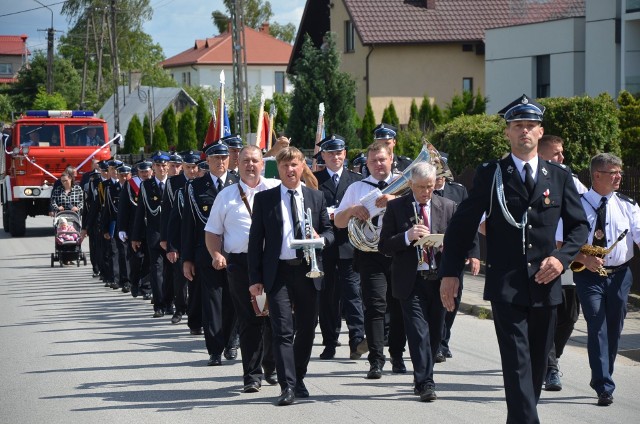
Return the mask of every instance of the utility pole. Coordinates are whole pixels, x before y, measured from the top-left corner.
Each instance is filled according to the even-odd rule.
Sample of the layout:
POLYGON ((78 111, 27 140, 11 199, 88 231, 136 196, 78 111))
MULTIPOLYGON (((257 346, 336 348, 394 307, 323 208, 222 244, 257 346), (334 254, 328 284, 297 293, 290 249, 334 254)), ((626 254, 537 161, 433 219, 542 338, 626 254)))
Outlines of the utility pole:
POLYGON ((234 0, 233 6, 231 12, 232 38, 233 78, 234 100, 236 113, 235 122, 236 131, 244 139, 246 133, 250 132, 251 128, 250 123, 250 117, 247 80, 246 45, 244 27, 244 13, 243 0, 234 0))
POLYGON ((51 25, 47 30, 40 29, 37 31, 47 31, 47 72, 46 89, 48 94, 52 94, 54 89, 53 76, 53 64, 54 42, 54 35, 55 31, 53 27, 53 13, 52 9, 42 3, 38 0, 33 0, 42 6, 48 9, 51 13, 51 25))
POLYGON ((114 95, 114 132, 119 134, 120 130, 119 118, 120 110, 118 89, 119 77, 120 75, 118 62, 117 45, 116 18, 116 0, 111 0, 111 39, 113 71, 114 95))
POLYGON ((86 27, 85 44, 84 50, 85 50, 82 79, 81 97, 80 102, 80 109, 84 111, 85 105, 86 86, 87 78, 87 70, 89 55, 89 46, 90 24, 93 19, 90 19, 89 12, 92 8, 85 8, 85 23, 86 27))

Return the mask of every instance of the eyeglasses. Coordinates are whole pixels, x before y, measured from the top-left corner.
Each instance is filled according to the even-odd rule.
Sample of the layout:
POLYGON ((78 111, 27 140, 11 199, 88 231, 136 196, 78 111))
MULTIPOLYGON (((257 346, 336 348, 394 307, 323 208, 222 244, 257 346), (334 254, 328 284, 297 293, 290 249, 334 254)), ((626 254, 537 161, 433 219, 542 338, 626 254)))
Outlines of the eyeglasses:
POLYGON ((63 179, 59 181, 63 182, 61 183, 69 182, 71 181, 67 179, 63 179))
POLYGON ((624 176, 624 172, 620 170, 616 171, 604 171, 596 170, 595 172, 603 173, 607 174, 611 176, 624 176))

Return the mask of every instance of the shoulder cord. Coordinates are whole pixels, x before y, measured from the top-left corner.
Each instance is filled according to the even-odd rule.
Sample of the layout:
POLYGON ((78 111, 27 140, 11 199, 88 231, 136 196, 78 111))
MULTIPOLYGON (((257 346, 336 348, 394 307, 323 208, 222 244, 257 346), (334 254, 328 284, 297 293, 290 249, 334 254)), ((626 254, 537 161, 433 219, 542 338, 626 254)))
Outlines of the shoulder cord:
POLYGON ((192 214, 193 214, 195 220, 196 215, 200 221, 204 224, 206 225, 208 219, 209 218, 204 216, 197 205, 194 192, 193 189, 193 185, 189 183, 188 193, 191 205, 192 214))
POLYGON ((133 201, 134 197, 135 197, 131 191, 131 185, 129 184, 127 184, 127 188, 129 200, 132 205, 137 207, 138 206, 137 202, 133 201))
POLYGON ((111 195, 111 191, 112 190, 108 189, 106 194, 107 200, 106 198, 106 203, 111 206, 116 214, 118 213, 118 209, 115 202, 113 200, 111 195))
POLYGON ((149 204, 144 184, 141 184, 140 189, 140 193, 144 203, 147 209, 150 213, 151 215, 156 216, 161 212, 161 205, 160 205, 154 209, 151 208, 149 204))
MULTIPOLYGON (((496 187, 497 200, 506 221, 512 226, 522 230, 522 242, 523 254, 526 254, 526 227, 528 220, 527 212, 525 210, 520 223, 517 223, 509 211, 506 205, 506 201, 504 193, 504 189, 500 164, 498 162, 495 172, 490 193, 494 192, 492 187, 496 187)), ((487 218, 490 216, 492 207, 492 195, 491 197, 489 212, 487 218)))
POLYGON ((245 193, 240 184, 241 183, 236 183, 238 184, 238 188, 240 195, 241 199, 245 205, 249 213, 250 217, 252 216, 252 211, 247 199, 246 193, 245 193))
POLYGON ((182 221, 184 205, 185 204, 184 199, 184 190, 178 190, 177 194, 178 210, 179 215, 182 221))
POLYGON ((174 201, 174 193, 171 186, 170 179, 167 179, 166 185, 165 189, 167 190, 167 195, 169 199, 169 203, 171 207, 173 207, 174 201))

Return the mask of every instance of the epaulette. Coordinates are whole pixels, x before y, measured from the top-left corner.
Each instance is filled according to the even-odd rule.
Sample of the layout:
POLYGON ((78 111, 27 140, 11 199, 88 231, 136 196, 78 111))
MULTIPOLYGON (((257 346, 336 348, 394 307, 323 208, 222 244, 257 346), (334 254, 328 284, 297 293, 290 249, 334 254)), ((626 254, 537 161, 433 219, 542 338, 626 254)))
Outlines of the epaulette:
POLYGON ((411 162, 411 159, 409 157, 405 156, 397 155, 398 159, 403 160, 405 160, 411 162))
POLYGON ((565 171, 566 172, 570 172, 570 169, 565 165, 564 164, 553 161, 545 160, 549 165, 553 165, 565 171))
POLYGON ((576 178, 580 178, 579 177, 576 173, 572 173, 572 176, 576 178))
POLYGON ((616 194, 619 198, 632 204, 632 205, 636 205, 637 203, 634 199, 621 193, 617 192, 616 193, 616 194))
POLYGON ((496 165, 498 162, 498 160, 490 160, 492 161, 485 162, 481 164, 481 167, 485 168, 491 165, 496 165))
POLYGON ((465 187, 462 184, 454 181, 447 181, 448 184, 453 185, 459 186, 461 187, 465 187))

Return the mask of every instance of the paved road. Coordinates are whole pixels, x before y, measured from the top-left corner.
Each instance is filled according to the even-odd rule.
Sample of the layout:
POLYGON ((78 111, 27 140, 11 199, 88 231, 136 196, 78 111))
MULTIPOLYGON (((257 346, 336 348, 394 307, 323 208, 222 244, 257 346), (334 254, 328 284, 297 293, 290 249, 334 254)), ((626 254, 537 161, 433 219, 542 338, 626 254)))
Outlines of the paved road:
MULTIPOLYGON (((288 422, 339 423, 422 423, 435 420, 448 423, 504 423, 506 415, 499 358, 492 322, 463 314, 456 323, 452 344, 454 358, 438 366, 435 374, 439 399, 431 404, 419 403, 412 393, 412 376, 386 373, 381 380, 369 381, 363 378, 368 368, 365 360, 348 360, 348 347, 339 348, 337 359, 330 361, 317 360, 322 347, 316 344, 306 381, 312 397, 289 407, 274 407, 273 402, 279 391, 276 387, 265 387, 257 394, 241 394, 240 361, 224 362, 222 367, 205 367, 207 357, 202 336, 190 336, 185 324, 171 325, 168 318, 151 319, 152 307, 147 303, 104 287, 90 276, 90 267, 50 267, 49 255, 54 247, 49 218, 29 219, 26 238, 12 239, 0 231, 0 374, 3 378, 0 399, 0 421, 8 423, 120 423, 197 423, 202 422, 283 423, 288 422)), ((640 415, 640 366, 629 358, 619 357, 615 374, 618 386, 614 406, 603 408, 595 406, 595 398, 588 386, 589 375, 585 348, 571 344, 562 359, 564 390, 557 393, 544 393, 539 408, 542 422, 583 423, 637 423, 640 415)), ((341 340, 346 346, 346 337, 343 333, 341 340)))

